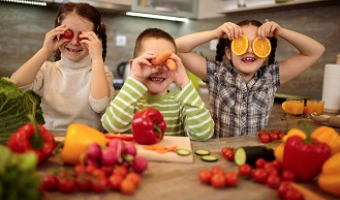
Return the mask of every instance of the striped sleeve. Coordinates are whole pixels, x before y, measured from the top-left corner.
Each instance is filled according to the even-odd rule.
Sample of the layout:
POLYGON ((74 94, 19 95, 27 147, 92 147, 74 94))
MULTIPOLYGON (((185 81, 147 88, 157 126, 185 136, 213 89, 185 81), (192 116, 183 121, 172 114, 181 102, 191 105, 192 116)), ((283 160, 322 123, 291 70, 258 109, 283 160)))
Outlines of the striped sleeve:
POLYGON ((185 131, 188 137, 194 140, 201 141, 205 141, 209 139, 213 136, 214 128, 214 123, 209 111, 205 106, 204 103, 198 94, 196 90, 190 81, 180 92, 177 97, 178 100, 183 103, 183 118, 185 131))
POLYGON ((135 111, 136 102, 143 96, 147 89, 143 84, 130 77, 128 77, 125 82, 123 86, 115 98, 111 102, 101 119, 103 127, 109 132, 122 133, 131 132, 131 122, 134 115, 135 111))

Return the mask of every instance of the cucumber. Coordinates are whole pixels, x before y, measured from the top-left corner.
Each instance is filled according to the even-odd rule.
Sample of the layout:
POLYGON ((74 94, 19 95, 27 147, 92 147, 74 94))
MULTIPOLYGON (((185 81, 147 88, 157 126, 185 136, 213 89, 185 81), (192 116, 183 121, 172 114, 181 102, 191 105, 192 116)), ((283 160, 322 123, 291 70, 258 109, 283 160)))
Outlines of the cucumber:
POLYGON ((210 155, 210 151, 205 149, 197 149, 195 152, 195 154, 201 156, 210 155))
POLYGON ((240 147, 235 150, 234 158, 234 162, 239 166, 243 164, 247 163, 253 166, 258 158, 263 158, 268 161, 271 161, 275 159, 274 152, 274 150, 270 148, 268 148, 261 146, 248 146, 246 147, 240 147))
POLYGON ((190 151, 186 149, 177 149, 176 152, 178 155, 183 156, 187 156, 191 154, 191 151, 190 151))
POLYGON ((218 158, 215 156, 209 155, 205 155, 201 157, 201 161, 202 160, 206 162, 214 162, 218 161, 218 158))

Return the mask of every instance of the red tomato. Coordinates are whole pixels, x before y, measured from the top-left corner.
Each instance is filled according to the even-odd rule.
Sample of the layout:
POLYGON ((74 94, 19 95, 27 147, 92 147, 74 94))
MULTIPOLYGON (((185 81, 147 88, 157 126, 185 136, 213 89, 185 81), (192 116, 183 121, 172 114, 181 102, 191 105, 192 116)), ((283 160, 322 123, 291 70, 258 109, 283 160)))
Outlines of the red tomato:
POLYGON ((119 191, 120 189, 121 184, 124 179, 124 177, 122 175, 118 174, 113 174, 109 177, 108 182, 109 180, 109 185, 112 190, 116 190, 119 191))
POLYGON ((85 170, 88 175, 92 175, 95 170, 98 169, 98 168, 92 165, 87 165, 85 170))
POLYGON ((226 147, 222 148, 222 154, 226 159, 230 161, 234 161, 234 149, 226 147))
POLYGON ((140 175, 137 173, 135 172, 131 172, 126 175, 125 179, 130 180, 135 184, 136 188, 139 186, 141 179, 140 175))
POLYGON ((258 158, 255 162, 255 168, 263 168, 266 162, 267 164, 267 161, 263 158, 258 158))
POLYGON ((103 170, 104 172, 107 177, 111 176, 111 175, 113 172, 114 166, 110 166, 104 165, 101 167, 102 172, 103 170))
POLYGON ((214 166, 211 170, 212 176, 216 174, 224 173, 223 169, 222 168, 218 166, 214 166))
POLYGON ((85 175, 80 175, 76 177, 77 188, 81 191, 89 191, 91 189, 91 185, 92 183, 89 176, 85 175))
POLYGON ((128 173, 128 171, 126 167, 122 165, 118 165, 116 166, 115 166, 113 170, 113 174, 119 174, 123 176, 125 178, 128 173))
POLYGON ((58 189, 58 180, 56 176, 52 174, 48 175, 47 175, 43 177, 42 184, 43 189, 49 191, 54 191, 58 189))
POLYGON ((281 175, 281 179, 285 181, 290 181, 294 182, 296 179, 296 175, 290 170, 283 170, 281 175))
POLYGON ((286 194, 289 189, 293 187, 291 186, 289 181, 282 181, 279 186, 277 190, 278 195, 283 198, 286 194))
POLYGON ((278 135, 279 140, 281 140, 284 136, 284 135, 281 131, 278 135))
POLYGON ((267 134, 265 130, 259 130, 258 133, 258 137, 260 137, 260 135, 265 134, 267 134))
POLYGON ((269 134, 270 141, 275 141, 279 139, 278 134, 274 133, 270 133, 272 134, 269 134))
POLYGON ((218 174, 214 174, 211 179, 211 185, 215 188, 221 188, 225 187, 226 183, 225 182, 225 175, 222 173, 216 173, 218 174))
POLYGON ((212 173, 210 170, 206 169, 202 169, 202 171, 201 169, 198 175, 198 177, 201 183, 205 184, 209 184, 211 183, 212 173))
POLYGON ((254 170, 253 177, 257 182, 262 183, 266 183, 268 175, 265 169, 261 168, 258 168, 254 170))
POLYGON ((63 35, 64 38, 67 39, 72 39, 74 35, 72 30, 68 29, 68 31, 67 29, 63 35))
POLYGON ((277 160, 273 160, 275 161, 272 161, 274 167, 280 172, 283 168, 283 163, 277 160))
POLYGON ((92 191, 97 193, 101 193, 105 192, 110 185, 108 179, 106 177, 102 177, 100 176, 96 178, 92 181, 91 188, 92 191))
POLYGON ((290 188, 286 193, 284 197, 285 200, 304 200, 304 198, 301 192, 300 193, 297 189, 293 188, 290 188))
POLYGON ((270 140, 270 136, 267 134, 261 134, 259 137, 260 141, 263 143, 268 143, 270 140))
POLYGON ((263 168, 263 170, 264 168, 267 173, 269 177, 269 175, 274 175, 279 176, 279 171, 273 166, 269 166, 271 167, 263 168))
POLYGON ((246 177, 251 177, 252 175, 252 169, 251 165, 250 165, 246 163, 238 167, 238 171, 241 176, 246 177))
POLYGON ((58 180, 59 184, 58 185, 58 190, 61 192, 66 193, 70 193, 74 191, 75 191, 76 187, 76 180, 72 177, 70 178, 59 178, 58 180))
POLYGON ((120 191, 124 194, 131 194, 135 191, 136 187, 135 188, 135 183, 133 183, 133 181, 126 179, 124 179, 121 183, 120 191))
POLYGON ((91 175, 92 175, 92 177, 96 179, 97 178, 102 178, 102 177, 106 178, 106 173, 101 169, 94 169, 91 175))
POLYGON ((238 174, 235 172, 226 172, 224 176, 225 178, 225 185, 231 187, 236 186, 236 185, 238 181, 238 174))
POLYGON ((270 175, 269 175, 266 181, 266 183, 270 188, 277 189, 279 187, 280 181, 281 181, 279 176, 277 175, 272 174, 270 175))
POLYGON ((74 169, 76 177, 77 176, 83 174, 87 173, 86 172, 86 166, 85 165, 77 164, 79 165, 75 165, 74 169))

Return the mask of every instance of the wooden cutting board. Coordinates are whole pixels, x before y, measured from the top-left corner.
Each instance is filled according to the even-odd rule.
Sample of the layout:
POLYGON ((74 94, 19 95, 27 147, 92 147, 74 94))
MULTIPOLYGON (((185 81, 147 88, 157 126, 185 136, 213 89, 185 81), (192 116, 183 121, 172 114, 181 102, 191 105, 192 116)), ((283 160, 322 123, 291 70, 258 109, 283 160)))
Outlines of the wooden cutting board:
POLYGON ((141 145, 137 144, 137 156, 142 156, 146 158, 150 161, 158 161, 169 162, 188 163, 192 163, 193 161, 193 154, 189 137, 168 136, 164 136, 163 140, 159 143, 157 144, 163 145, 168 147, 176 145, 178 149, 182 148, 188 150, 192 152, 190 155, 186 156, 181 156, 176 153, 177 152, 158 153, 154 151, 150 150, 147 150, 142 147, 146 145, 141 145))

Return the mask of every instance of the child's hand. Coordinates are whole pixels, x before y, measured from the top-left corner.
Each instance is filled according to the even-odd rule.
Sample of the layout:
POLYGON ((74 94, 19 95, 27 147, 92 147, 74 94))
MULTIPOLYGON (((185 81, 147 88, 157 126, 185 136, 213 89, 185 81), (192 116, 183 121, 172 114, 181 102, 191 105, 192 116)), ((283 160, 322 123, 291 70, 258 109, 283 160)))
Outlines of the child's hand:
POLYGON ((176 70, 172 71, 170 71, 166 66, 166 69, 164 70, 168 71, 169 74, 171 78, 173 78, 176 83, 182 88, 189 83, 190 80, 189 79, 185 68, 181 60, 177 55, 173 53, 170 57, 169 59, 171 59, 175 61, 176 65, 177 65, 176 70))
POLYGON ((89 31, 85 32, 82 32, 77 39, 80 40, 80 43, 85 45, 86 48, 88 48, 89 54, 92 60, 98 59, 102 59, 102 45, 100 40, 97 36, 93 31, 89 31))
POLYGON ((282 29, 278 24, 272 21, 261 24, 263 25, 258 28, 258 33, 257 33, 259 38, 262 39, 267 37, 271 37, 279 35, 282 29))
POLYGON ((52 53, 56 51, 60 46, 66 42, 63 38, 62 40, 61 34, 62 36, 67 29, 69 29, 64 25, 60 25, 62 26, 59 26, 46 33, 42 49, 50 53, 52 53))
POLYGON ((151 74, 156 72, 156 67, 153 67, 150 61, 154 58, 156 57, 156 53, 152 51, 148 51, 144 53, 141 56, 137 57, 130 62, 130 76, 135 79, 141 82, 146 78, 150 76, 151 74))
POLYGON ((217 38, 228 38, 229 40, 233 40, 242 36, 243 32, 242 33, 242 28, 236 24, 231 22, 226 22, 220 26, 219 27, 215 29, 215 33, 217 38))

